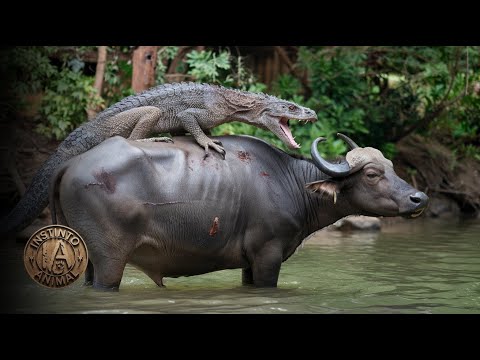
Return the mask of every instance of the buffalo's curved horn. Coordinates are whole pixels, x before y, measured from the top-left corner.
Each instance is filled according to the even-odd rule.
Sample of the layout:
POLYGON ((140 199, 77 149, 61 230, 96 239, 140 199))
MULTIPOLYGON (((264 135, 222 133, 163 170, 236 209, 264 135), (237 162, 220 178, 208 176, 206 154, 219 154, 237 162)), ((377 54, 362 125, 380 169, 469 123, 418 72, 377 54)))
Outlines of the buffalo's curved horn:
POLYGON ((345 135, 340 133, 337 133, 337 136, 343 140, 343 141, 347 143, 350 149, 351 150, 359 147, 354 141, 345 135))
POLYGON ((350 172, 350 167, 346 160, 342 160, 342 162, 335 164, 329 162, 322 158, 318 151, 317 147, 319 142, 325 141, 326 139, 322 137, 318 137, 320 138, 315 139, 311 147, 311 155, 314 162, 317 167, 323 172, 328 175, 332 177, 342 177, 347 176, 350 172))

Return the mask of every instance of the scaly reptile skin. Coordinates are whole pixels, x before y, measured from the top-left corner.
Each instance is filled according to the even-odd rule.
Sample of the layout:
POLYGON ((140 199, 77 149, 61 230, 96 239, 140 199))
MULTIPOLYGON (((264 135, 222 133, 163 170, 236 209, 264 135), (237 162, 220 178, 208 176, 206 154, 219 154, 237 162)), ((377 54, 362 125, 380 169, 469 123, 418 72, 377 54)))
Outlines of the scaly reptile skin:
POLYGON ((42 166, 33 179, 23 198, 2 222, 0 232, 7 233, 18 232, 30 224, 48 204, 48 190, 51 176, 60 165, 73 157, 86 151, 112 136, 118 135, 127 138, 137 140, 143 139, 154 133, 168 132, 173 133, 189 132, 208 154, 208 149, 212 148, 224 156, 225 152, 221 144, 208 138, 204 131, 229 121, 240 121, 270 130, 274 133, 291 148, 300 147, 294 140, 288 127, 288 118, 314 122, 318 118, 313 110, 280 99, 273 96, 231 89, 213 85, 194 83, 176 83, 157 86, 144 92, 127 97, 100 113, 92 120, 83 124, 68 135, 55 152, 42 166))

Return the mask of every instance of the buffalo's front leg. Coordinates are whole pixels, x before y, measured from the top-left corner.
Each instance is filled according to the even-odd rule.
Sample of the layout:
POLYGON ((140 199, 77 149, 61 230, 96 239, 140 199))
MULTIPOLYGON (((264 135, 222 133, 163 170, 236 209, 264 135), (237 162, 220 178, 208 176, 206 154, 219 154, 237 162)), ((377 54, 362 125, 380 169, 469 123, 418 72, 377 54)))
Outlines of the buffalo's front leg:
POLYGON ((277 246, 266 244, 255 256, 252 264, 253 282, 254 285, 260 287, 277 287, 278 278, 282 261, 282 251, 277 246))
POLYGON ((93 285, 94 277, 94 268, 92 263, 89 259, 88 264, 85 273, 85 280, 84 284, 85 286, 89 286, 93 285))
POLYGON ((126 264, 126 260, 121 259, 117 259, 106 257, 101 257, 98 262, 93 261, 95 270, 94 273, 93 287, 99 290, 118 291, 123 274, 126 264))

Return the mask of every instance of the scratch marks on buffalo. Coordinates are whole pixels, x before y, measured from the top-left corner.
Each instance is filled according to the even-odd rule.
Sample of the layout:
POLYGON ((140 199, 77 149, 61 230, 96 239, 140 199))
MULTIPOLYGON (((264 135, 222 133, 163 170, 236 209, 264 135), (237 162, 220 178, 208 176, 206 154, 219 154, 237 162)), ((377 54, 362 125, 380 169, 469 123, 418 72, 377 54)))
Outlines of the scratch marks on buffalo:
POLYGON ((265 177, 269 177, 270 176, 267 172, 263 171, 261 171, 260 174, 260 176, 265 177))
POLYGON ((251 157, 249 153, 245 151, 238 151, 237 153, 237 157, 243 162, 249 163, 251 161, 251 157))
POLYGON ((213 221, 213 223, 210 229, 209 234, 212 237, 216 235, 219 229, 219 218, 217 217, 215 217, 213 221))
POLYGON ((103 167, 102 167, 101 171, 96 171, 92 173, 93 176, 97 182, 93 182, 85 185, 86 190, 89 186, 95 186, 93 185, 99 186, 108 194, 112 194, 115 192, 116 188, 116 180, 114 176, 106 171, 103 167))
POLYGON ((158 203, 148 202, 144 202, 143 205, 158 206, 168 205, 179 204, 188 203, 184 201, 171 201, 169 202, 158 203))

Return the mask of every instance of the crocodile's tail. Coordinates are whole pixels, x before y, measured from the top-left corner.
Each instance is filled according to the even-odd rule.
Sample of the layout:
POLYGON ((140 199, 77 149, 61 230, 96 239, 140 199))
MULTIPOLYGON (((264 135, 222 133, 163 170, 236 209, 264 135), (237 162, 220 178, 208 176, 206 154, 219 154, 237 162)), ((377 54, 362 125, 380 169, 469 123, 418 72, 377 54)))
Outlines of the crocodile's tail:
POLYGON ((65 225, 66 223, 61 206, 59 200, 59 185, 64 174, 70 165, 70 164, 73 159, 64 162, 55 170, 51 178, 49 185, 49 204, 52 224, 56 224, 60 223, 65 225))
POLYGON ((19 202, 9 214, 0 221, 0 233, 7 234, 14 234, 22 230, 33 222, 48 204, 49 200, 48 192, 51 178, 55 171, 59 168, 61 164, 77 155, 86 151, 103 140, 98 134, 94 134, 91 130, 88 122, 75 130, 61 143, 55 153, 52 154, 36 173, 24 195, 19 202))
POLYGON ((66 160, 66 154, 57 151, 50 156, 33 178, 30 185, 19 202, 14 208, 1 222, 0 232, 9 234, 13 234, 19 232, 32 223, 35 218, 38 217, 43 210, 48 204, 48 189, 51 176, 57 167, 66 160))

